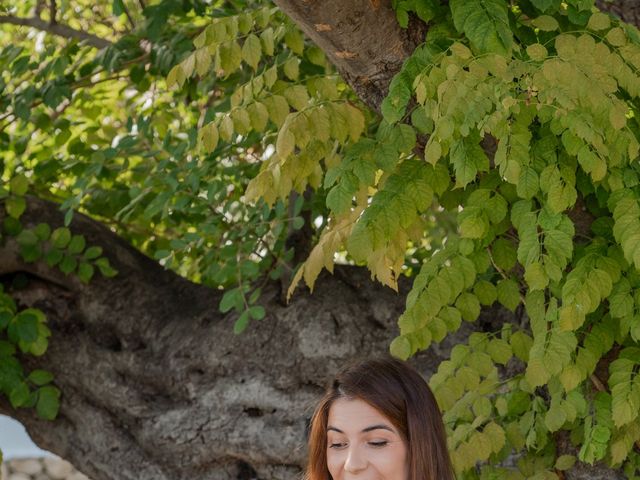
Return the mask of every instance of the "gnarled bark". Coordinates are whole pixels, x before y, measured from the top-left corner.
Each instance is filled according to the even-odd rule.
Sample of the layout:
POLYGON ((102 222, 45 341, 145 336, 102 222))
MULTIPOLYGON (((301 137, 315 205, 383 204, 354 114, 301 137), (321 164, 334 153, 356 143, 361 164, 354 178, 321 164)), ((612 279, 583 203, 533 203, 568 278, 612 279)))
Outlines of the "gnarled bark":
MULTIPOLYGON (((0 250, 0 276, 24 273, 31 279, 27 288, 12 293, 25 306, 34 306, 46 312, 52 333, 49 350, 41 359, 25 359, 29 368, 44 367, 52 371, 63 394, 59 418, 52 422, 38 420, 32 410, 13 411, 6 401, 0 402, 0 411, 19 419, 39 445, 65 458, 96 480, 153 480, 262 478, 294 479, 305 461, 305 430, 314 403, 331 373, 351 358, 383 353, 396 332, 396 320, 404 305, 403 296, 372 283, 364 269, 339 267, 335 275, 322 278, 314 294, 299 293, 289 306, 282 305, 277 284, 268 287, 264 295, 267 317, 239 336, 232 333, 234 316, 218 313, 219 292, 188 282, 136 251, 97 222, 77 214, 71 226, 73 232, 85 235, 89 245, 101 245, 119 275, 111 279, 98 276, 88 285, 37 264, 22 264, 11 239, 0 250)), ((27 225, 44 221, 56 227, 62 220, 56 205, 34 199, 22 220, 27 225)), ((431 353, 417 361, 430 372, 441 358, 431 353)))
POLYGON ((274 0, 277 5, 320 47, 362 100, 373 109, 377 110, 388 91, 388 87, 392 78, 399 70, 404 60, 412 53, 416 46, 424 41, 425 25, 418 21, 412 22, 409 29, 402 29, 397 22, 390 0, 322 0, 274 0))

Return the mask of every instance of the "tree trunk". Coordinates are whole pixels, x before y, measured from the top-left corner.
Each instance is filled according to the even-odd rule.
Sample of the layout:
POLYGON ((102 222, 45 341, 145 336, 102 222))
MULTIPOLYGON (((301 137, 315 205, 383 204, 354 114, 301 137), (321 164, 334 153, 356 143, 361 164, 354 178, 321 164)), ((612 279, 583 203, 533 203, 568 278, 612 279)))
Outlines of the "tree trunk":
MULTIPOLYGON (((232 333, 234 315, 221 315, 216 308, 222 294, 187 281, 134 250, 100 224, 77 214, 71 227, 73 232, 85 235, 89 245, 100 245, 119 274, 111 280, 97 276, 87 285, 37 264, 20 263, 15 242, 9 241, 0 252, 0 274, 6 280, 20 272, 30 277, 28 287, 11 293, 22 305, 40 308, 46 313, 52 333, 48 352, 39 360, 25 359, 28 368, 50 368, 63 394, 59 416, 53 423, 37 419, 32 409, 13 411, 6 401, 0 402, 0 411, 21 420, 37 444, 67 459, 95 480, 266 479, 293 479, 300 471, 306 457, 305 432, 313 407, 330 375, 351 358, 383 353, 396 333, 396 321, 404 306, 404 296, 371 282, 367 272, 358 268, 337 268, 336 275, 323 277, 313 295, 299 293, 288 306, 280 304, 279 287, 274 283, 264 294, 267 318, 251 324, 241 336, 232 333)), ((55 227, 62 222, 56 205, 33 199, 22 221, 29 226, 44 221, 55 227)), ((443 358, 433 353, 419 357, 422 368, 430 371, 443 358)))

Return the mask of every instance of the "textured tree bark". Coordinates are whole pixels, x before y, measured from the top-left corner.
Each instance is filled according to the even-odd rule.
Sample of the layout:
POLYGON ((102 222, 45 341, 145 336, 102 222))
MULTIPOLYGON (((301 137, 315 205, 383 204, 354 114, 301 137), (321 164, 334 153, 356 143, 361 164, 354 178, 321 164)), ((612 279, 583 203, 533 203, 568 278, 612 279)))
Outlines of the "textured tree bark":
POLYGON ((403 62, 424 39, 426 27, 422 22, 413 21, 408 29, 404 30, 399 25, 391 6, 391 0, 274 0, 277 5, 320 47, 362 100, 376 111, 387 93, 390 80, 399 70, 403 62))
MULTIPOLYGON (((338 268, 335 275, 323 277, 313 295, 299 293, 288 307, 280 304, 278 286, 274 284, 265 293, 267 317, 239 336, 232 334, 233 315, 221 315, 217 309, 220 293, 186 281, 139 253, 100 224, 77 214, 71 226, 73 232, 85 235, 89 245, 101 245, 119 274, 110 280, 98 276, 88 285, 36 264, 22 264, 11 240, 0 251, 0 278, 7 280, 18 272, 29 276, 28 287, 11 293, 24 305, 45 310, 52 333, 49 350, 40 360, 26 360, 28 368, 44 367, 51 370, 63 394, 59 418, 52 422, 38 420, 32 410, 12 410, 6 401, 0 402, 0 411, 21 420, 38 445, 67 459, 95 480, 294 479, 300 472, 306 457, 305 431, 313 406, 329 376, 351 358, 384 353, 396 332, 396 320, 404 305, 403 296, 371 282, 366 271, 356 268, 338 268)), ((62 218, 56 205, 33 199, 22 221, 27 225, 43 222, 59 226, 62 218)), ((453 340, 415 361, 426 372, 432 372, 453 340)))

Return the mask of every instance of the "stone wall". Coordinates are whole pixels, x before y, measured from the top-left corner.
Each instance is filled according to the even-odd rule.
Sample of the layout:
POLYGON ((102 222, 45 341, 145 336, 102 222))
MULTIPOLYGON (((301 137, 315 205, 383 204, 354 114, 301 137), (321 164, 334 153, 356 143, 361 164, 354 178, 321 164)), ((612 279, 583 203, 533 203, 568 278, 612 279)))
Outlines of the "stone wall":
POLYGON ((0 468, 0 480, 89 480, 89 478, 77 470, 68 462, 57 457, 46 457, 42 458, 14 459, 5 461, 0 468))

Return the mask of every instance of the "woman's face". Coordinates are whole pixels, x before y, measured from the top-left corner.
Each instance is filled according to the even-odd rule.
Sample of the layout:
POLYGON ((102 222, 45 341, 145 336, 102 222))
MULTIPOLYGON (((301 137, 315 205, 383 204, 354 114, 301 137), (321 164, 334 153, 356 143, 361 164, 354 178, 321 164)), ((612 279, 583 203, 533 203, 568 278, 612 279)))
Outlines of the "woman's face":
POLYGON ((332 403, 329 412, 327 430, 327 466, 333 480, 408 480, 407 455, 407 446, 397 430, 385 416, 369 404, 362 400, 340 398, 332 403))

